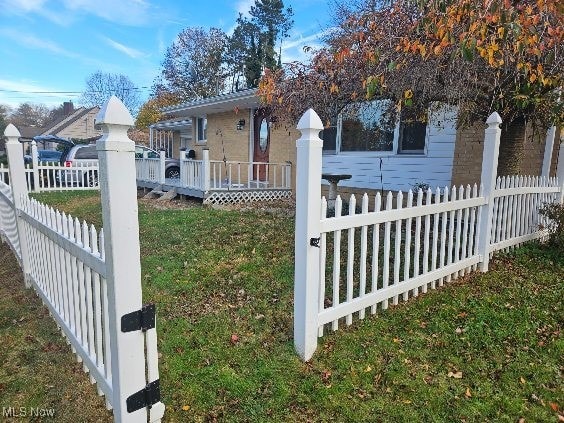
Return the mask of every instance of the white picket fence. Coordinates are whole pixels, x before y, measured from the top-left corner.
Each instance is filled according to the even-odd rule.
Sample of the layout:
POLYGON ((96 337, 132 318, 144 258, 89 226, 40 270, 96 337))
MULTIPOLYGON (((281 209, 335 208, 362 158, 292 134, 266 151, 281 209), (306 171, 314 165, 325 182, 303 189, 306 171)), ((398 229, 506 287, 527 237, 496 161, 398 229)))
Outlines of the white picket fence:
MULTIPOLYGON (((99 178, 98 180, 99 167, 96 162, 86 163, 78 163, 69 167, 60 165, 56 163, 45 162, 41 162, 34 160, 32 164, 25 165, 25 172, 27 187, 28 191, 33 192, 56 191, 79 190, 99 190, 99 178)), ((0 164, 0 181, 9 184, 9 167, 0 164)), ((32 153, 37 157, 35 142, 32 142, 32 153)))
POLYGON ((352 324, 355 316, 363 320, 367 312, 371 314, 388 308, 390 301, 394 305, 447 283, 477 268, 486 272, 492 253, 545 235, 546 220, 539 215, 538 208, 546 202, 562 202, 564 197, 564 149, 561 149, 557 178, 514 176, 496 178, 501 120, 495 112, 488 120, 485 138, 481 185, 439 188, 432 190, 393 194, 389 192, 383 199, 379 192, 372 201, 365 193, 358 205, 354 195, 349 198, 347 214, 342 214, 343 202, 339 195, 333 209, 329 211, 326 199, 321 197, 321 166, 322 142, 317 135, 324 126, 311 108, 297 124, 302 136, 297 142, 297 187, 295 253, 295 296, 294 337, 296 349, 303 360, 311 358, 317 346, 317 339, 328 327, 337 331, 342 318, 347 326, 352 324))
POLYGON ((105 396, 108 409, 113 409, 115 422, 159 422, 164 415, 164 406, 160 400, 157 347, 154 305, 142 306, 139 235, 137 211, 134 151, 134 143, 127 138, 126 129, 134 123, 125 106, 113 96, 104 106, 97 117, 97 122, 102 126, 104 134, 97 144, 100 160, 101 197, 104 231, 29 198, 18 130, 11 124, 6 129, 10 186, 0 179, 0 237, 12 248, 23 270, 27 288, 32 286, 51 314, 93 383, 97 384, 98 393, 105 396))

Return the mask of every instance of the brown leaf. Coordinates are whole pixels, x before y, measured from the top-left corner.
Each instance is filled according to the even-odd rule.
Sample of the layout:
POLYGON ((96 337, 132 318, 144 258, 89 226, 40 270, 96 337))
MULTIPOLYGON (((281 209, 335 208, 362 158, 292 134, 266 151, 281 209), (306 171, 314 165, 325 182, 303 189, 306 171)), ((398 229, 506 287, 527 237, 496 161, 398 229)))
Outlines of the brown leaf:
POLYGON ((326 382, 330 379, 332 374, 331 372, 327 370, 323 370, 321 373, 321 377, 324 382, 326 382))
POLYGON ((465 395, 467 398, 471 398, 472 396, 471 392, 469 387, 467 387, 465 394, 465 395))
POLYGON ((523 384, 527 383, 526 382, 526 380, 522 377, 520 377, 520 382, 523 384))
POLYGON ((234 334, 232 334, 231 337, 231 343, 234 344, 238 343, 239 342, 239 338, 238 335, 234 334))
POLYGON ((449 371, 447 375, 449 377, 451 377, 457 379, 462 379, 463 375, 461 371, 454 372, 450 371, 449 371))
POLYGON ((188 405, 183 405, 182 408, 183 411, 188 411, 190 410, 190 406, 188 405))
POLYGON ((558 412, 559 410, 559 405, 557 403, 549 402, 549 406, 551 407, 553 411, 558 412))

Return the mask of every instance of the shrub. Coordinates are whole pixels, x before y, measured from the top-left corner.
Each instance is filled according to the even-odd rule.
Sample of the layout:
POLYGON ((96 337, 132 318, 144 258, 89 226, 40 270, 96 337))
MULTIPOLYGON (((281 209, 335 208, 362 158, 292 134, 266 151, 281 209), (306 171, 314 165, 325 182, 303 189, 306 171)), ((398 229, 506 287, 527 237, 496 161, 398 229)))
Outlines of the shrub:
POLYGON ((550 203, 545 203, 539 210, 540 214, 548 219, 547 227, 546 228, 549 233, 549 238, 548 242, 553 246, 564 250, 564 204, 550 203))

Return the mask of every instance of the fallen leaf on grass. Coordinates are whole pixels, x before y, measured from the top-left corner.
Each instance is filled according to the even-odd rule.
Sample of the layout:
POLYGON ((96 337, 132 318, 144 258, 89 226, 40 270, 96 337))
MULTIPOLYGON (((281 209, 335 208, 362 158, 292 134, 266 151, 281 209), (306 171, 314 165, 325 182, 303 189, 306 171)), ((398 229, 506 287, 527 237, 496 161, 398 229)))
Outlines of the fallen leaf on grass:
POLYGON ((465 394, 465 395, 467 398, 471 398, 472 396, 471 392, 469 387, 467 387, 465 394))
POLYGON ((549 404, 553 411, 558 412, 559 410, 559 405, 557 403, 549 402, 549 404))
POLYGON ((526 382, 526 380, 522 377, 520 377, 520 382, 523 384, 527 383, 526 382))
POLYGON ((372 371, 372 368, 369 364, 366 369, 364 371, 367 373, 372 371))
POLYGON ((234 334, 232 334, 231 337, 231 343, 234 344, 238 343, 239 342, 239 338, 238 335, 234 334))
POLYGON ((461 371, 454 372, 450 371, 449 371, 447 375, 449 377, 451 377, 457 379, 462 379, 463 375, 461 371))
POLYGON ((190 406, 188 405, 184 405, 183 407, 182 405, 182 410, 184 411, 188 411, 190 410, 190 406))

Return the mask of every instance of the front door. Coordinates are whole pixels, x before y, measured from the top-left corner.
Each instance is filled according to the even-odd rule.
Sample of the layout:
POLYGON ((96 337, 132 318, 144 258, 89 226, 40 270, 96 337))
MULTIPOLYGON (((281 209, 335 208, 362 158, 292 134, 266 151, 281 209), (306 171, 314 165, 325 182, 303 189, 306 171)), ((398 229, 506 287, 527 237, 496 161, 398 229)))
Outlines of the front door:
POLYGON ((267 166, 265 163, 269 163, 270 133, 270 122, 267 114, 264 109, 260 109, 255 112, 253 133, 254 135, 253 160, 253 179, 257 181, 268 181, 267 166))

